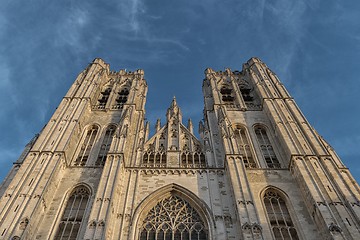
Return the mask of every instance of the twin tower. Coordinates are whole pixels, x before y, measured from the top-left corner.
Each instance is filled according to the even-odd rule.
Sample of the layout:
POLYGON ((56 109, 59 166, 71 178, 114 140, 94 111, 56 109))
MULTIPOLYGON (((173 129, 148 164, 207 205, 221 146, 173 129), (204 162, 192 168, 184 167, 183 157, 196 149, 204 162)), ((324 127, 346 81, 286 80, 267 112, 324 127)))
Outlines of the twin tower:
POLYGON ((199 140, 194 133, 192 121, 183 124, 181 111, 174 97, 166 113, 166 123, 157 122, 155 134, 150 136, 149 123, 145 122, 145 105, 148 86, 144 78, 144 70, 113 72, 102 59, 95 59, 77 78, 45 127, 28 145, 0 187, 0 239, 47 239, 64 240, 87 239, 155 240, 296 239, 360 239, 360 191, 359 186, 331 147, 309 124, 290 95, 274 73, 257 58, 251 58, 240 71, 206 69, 203 84, 204 106, 204 119, 199 126, 199 140))

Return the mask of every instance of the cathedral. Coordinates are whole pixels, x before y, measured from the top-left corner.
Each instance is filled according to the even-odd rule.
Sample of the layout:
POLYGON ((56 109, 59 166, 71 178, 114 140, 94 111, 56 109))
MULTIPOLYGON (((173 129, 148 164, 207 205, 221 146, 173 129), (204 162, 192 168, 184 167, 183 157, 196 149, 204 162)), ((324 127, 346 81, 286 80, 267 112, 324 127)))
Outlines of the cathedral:
POLYGON ((333 149, 310 125, 277 76, 259 59, 254 57, 243 64, 241 71, 227 69, 218 72, 210 68, 206 69, 202 87, 204 101, 203 118, 195 135, 192 120, 183 121, 181 109, 174 96, 166 112, 166 122, 157 121, 153 135, 145 116, 145 106, 148 87, 143 70, 111 72, 109 64, 98 58, 79 74, 46 126, 29 142, 0 187, 0 239, 111 240, 229 240, 272 239, 280 240, 313 239, 360 239, 360 191, 359 186, 333 149))

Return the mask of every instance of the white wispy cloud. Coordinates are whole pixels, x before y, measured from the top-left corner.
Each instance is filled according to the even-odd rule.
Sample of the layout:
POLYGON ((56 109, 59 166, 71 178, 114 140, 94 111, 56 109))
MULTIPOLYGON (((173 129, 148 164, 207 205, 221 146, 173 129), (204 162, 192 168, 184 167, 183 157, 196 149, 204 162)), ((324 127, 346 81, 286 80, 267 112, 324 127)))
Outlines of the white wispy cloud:
POLYGON ((306 30, 308 21, 303 17, 307 9, 305 2, 301 1, 292 2, 283 0, 285 1, 267 2, 265 8, 269 13, 268 19, 272 18, 271 19, 277 26, 277 32, 274 33, 275 39, 277 33, 281 36, 287 36, 291 41, 283 42, 283 48, 279 48, 279 49, 275 56, 278 61, 276 68, 280 70, 281 75, 285 77, 284 79, 288 79, 291 80, 291 69, 290 67, 293 63, 294 58, 301 47, 301 41, 305 36, 308 30, 306 30))
POLYGON ((141 8, 141 1, 139 0, 132 0, 131 3, 131 7, 130 24, 132 28, 135 32, 139 31, 140 29, 138 18, 138 16, 139 14, 144 12, 144 10, 145 9, 141 8))
POLYGON ((54 41, 55 45, 61 46, 64 45, 69 45, 76 48, 80 50, 83 49, 81 39, 83 32, 87 26, 87 24, 89 21, 88 10, 79 8, 74 8, 65 15, 62 18, 57 24, 57 33, 55 36, 54 41))
POLYGON ((124 31, 130 31, 134 33, 138 33, 141 29, 142 31, 143 26, 139 20, 139 17, 143 14, 145 14, 146 10, 142 1, 140 0, 126 0, 122 1, 118 1, 117 4, 117 9, 119 10, 119 14, 117 16, 118 23, 117 23, 119 30, 124 31))

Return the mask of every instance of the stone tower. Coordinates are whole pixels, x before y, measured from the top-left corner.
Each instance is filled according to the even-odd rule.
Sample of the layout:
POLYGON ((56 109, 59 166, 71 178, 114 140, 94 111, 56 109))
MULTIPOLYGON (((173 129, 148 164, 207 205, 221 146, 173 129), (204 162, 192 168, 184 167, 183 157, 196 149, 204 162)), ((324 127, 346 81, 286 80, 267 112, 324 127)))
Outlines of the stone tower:
POLYGON ((199 125, 199 139, 194 133, 192 120, 183 125, 182 113, 174 97, 166 113, 166 123, 156 122, 155 133, 150 137, 149 123, 145 122, 145 106, 147 91, 147 84, 142 70, 113 72, 103 60, 95 59, 77 78, 46 126, 27 146, 2 184, 0 190, 0 239, 52 239, 61 240, 90 239, 165 240, 246 239, 360 239, 360 188, 334 151, 309 124, 290 95, 273 72, 257 58, 251 58, 240 71, 206 69, 203 83, 204 105, 204 119, 199 125))

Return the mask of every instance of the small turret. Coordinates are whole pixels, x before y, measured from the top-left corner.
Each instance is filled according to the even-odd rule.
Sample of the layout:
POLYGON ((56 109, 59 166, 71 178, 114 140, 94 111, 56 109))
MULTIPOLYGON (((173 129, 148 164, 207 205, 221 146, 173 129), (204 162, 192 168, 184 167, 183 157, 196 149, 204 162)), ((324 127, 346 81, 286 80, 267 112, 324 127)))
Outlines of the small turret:
POLYGON ((155 127, 157 133, 159 131, 161 127, 161 123, 160 119, 157 119, 157 120, 155 127))
POLYGON ((204 134, 205 126, 204 127, 204 122, 203 121, 199 121, 199 125, 198 132, 201 138, 203 138, 204 134))
POLYGON ((188 123, 187 128, 193 135, 193 124, 191 120, 192 119, 188 119, 188 123))

